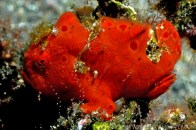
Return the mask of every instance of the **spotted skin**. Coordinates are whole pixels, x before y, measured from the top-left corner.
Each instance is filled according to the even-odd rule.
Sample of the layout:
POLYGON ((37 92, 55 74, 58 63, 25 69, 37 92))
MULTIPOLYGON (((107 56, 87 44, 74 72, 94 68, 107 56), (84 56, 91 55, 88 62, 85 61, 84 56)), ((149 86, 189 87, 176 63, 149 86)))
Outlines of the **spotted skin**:
POLYGON ((137 98, 150 99, 154 99, 166 92, 175 80, 176 78, 173 72, 174 66, 180 57, 181 55, 181 47, 179 34, 174 27, 169 21, 163 20, 157 24, 155 32, 152 34, 152 28, 150 24, 133 21, 119 19, 115 18, 103 17, 99 19, 99 26, 100 30, 96 37, 89 41, 89 35, 92 33, 82 25, 74 13, 67 12, 61 15, 55 26, 55 27, 59 32, 55 35, 51 33, 45 40, 47 41, 47 45, 44 49, 41 47, 43 43, 32 43, 24 55, 25 60, 24 64, 24 68, 21 73, 26 81, 43 94, 55 97, 54 91, 57 93, 61 100, 66 101, 85 101, 81 106, 81 108, 84 113, 90 113, 96 110, 100 112, 99 116, 106 120, 110 119, 116 108, 114 101, 122 97, 135 99, 137 98), (146 54, 147 44, 152 38, 152 36, 156 36, 158 49, 161 49, 160 62, 153 62, 146 54))

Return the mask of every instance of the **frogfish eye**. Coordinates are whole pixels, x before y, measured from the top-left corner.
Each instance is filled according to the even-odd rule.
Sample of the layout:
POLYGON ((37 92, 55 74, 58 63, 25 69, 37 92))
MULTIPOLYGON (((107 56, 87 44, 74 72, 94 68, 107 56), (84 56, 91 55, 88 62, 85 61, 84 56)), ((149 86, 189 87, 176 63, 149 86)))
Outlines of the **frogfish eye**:
POLYGON ((35 71, 42 73, 44 73, 46 69, 45 61, 43 59, 37 62, 34 62, 33 65, 33 69, 34 67, 35 71))

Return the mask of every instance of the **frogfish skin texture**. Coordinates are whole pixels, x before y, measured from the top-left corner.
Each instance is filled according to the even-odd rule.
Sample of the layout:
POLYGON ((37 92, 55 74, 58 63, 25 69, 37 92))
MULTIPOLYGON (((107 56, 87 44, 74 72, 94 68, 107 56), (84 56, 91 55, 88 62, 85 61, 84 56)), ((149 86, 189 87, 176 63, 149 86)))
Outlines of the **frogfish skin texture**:
POLYGON ((139 23, 141 22, 106 17, 104 16, 98 20, 99 29, 97 34, 91 39, 92 31, 84 27, 74 13, 68 12, 62 14, 54 27, 58 33, 55 34, 51 32, 44 40, 48 44, 43 47, 43 40, 37 43, 32 43, 24 55, 24 67, 21 73, 26 81, 43 94, 55 97, 55 93, 57 93, 61 100, 66 101, 72 100, 77 101, 81 100, 85 102, 81 106, 82 111, 85 113, 90 113, 99 109, 106 114, 101 116, 106 119, 110 117, 116 108, 114 101, 122 97, 134 99, 138 98, 147 99, 154 99, 166 92, 175 80, 176 78, 173 72, 174 66, 181 56, 181 45, 179 35, 175 28, 169 21, 163 20, 157 24, 153 31, 152 26, 147 23, 139 23))

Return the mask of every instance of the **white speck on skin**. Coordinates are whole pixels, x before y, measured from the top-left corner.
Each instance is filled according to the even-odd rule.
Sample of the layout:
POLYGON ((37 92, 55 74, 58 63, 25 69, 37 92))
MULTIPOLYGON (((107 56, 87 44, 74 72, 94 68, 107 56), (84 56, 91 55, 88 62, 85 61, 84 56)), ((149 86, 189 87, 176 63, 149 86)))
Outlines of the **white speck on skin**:
POLYGON ((58 36, 58 29, 55 27, 53 27, 52 31, 50 32, 56 36, 57 34, 58 36))
POLYGON ((160 29, 164 29, 163 23, 160 27, 160 29))
POLYGON ((93 73, 94 78, 96 78, 98 75, 98 71, 96 70, 94 70, 93 73))
POLYGON ((152 35, 154 32, 154 30, 152 29, 149 30, 150 35, 152 35))

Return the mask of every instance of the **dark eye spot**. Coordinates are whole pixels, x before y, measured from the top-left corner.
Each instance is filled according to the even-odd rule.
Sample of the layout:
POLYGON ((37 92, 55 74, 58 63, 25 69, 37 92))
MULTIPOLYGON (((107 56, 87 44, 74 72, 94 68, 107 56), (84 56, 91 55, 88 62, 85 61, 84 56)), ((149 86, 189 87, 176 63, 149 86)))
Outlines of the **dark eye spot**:
POLYGON ((127 25, 123 24, 121 26, 120 24, 120 28, 122 29, 123 32, 127 27, 127 25))
POLYGON ((68 29, 68 27, 66 26, 64 26, 60 29, 64 32, 66 32, 68 29))
POLYGON ((132 43, 131 41, 130 47, 132 50, 136 50, 137 48, 137 43, 133 41, 132 43))
POLYGON ((99 53, 101 55, 105 53, 105 51, 104 50, 100 50, 99 53))
POLYGON ((112 105, 109 105, 108 108, 109 109, 111 110, 114 109, 112 105))
POLYGON ((165 32, 164 32, 163 36, 164 38, 168 38, 169 36, 169 32, 167 31, 165 32))
POLYGON ((61 58, 62 63, 63 62, 66 62, 67 60, 67 58, 64 54, 61 58))
POLYGON ((113 24, 111 22, 107 22, 107 25, 110 26, 113 24))

